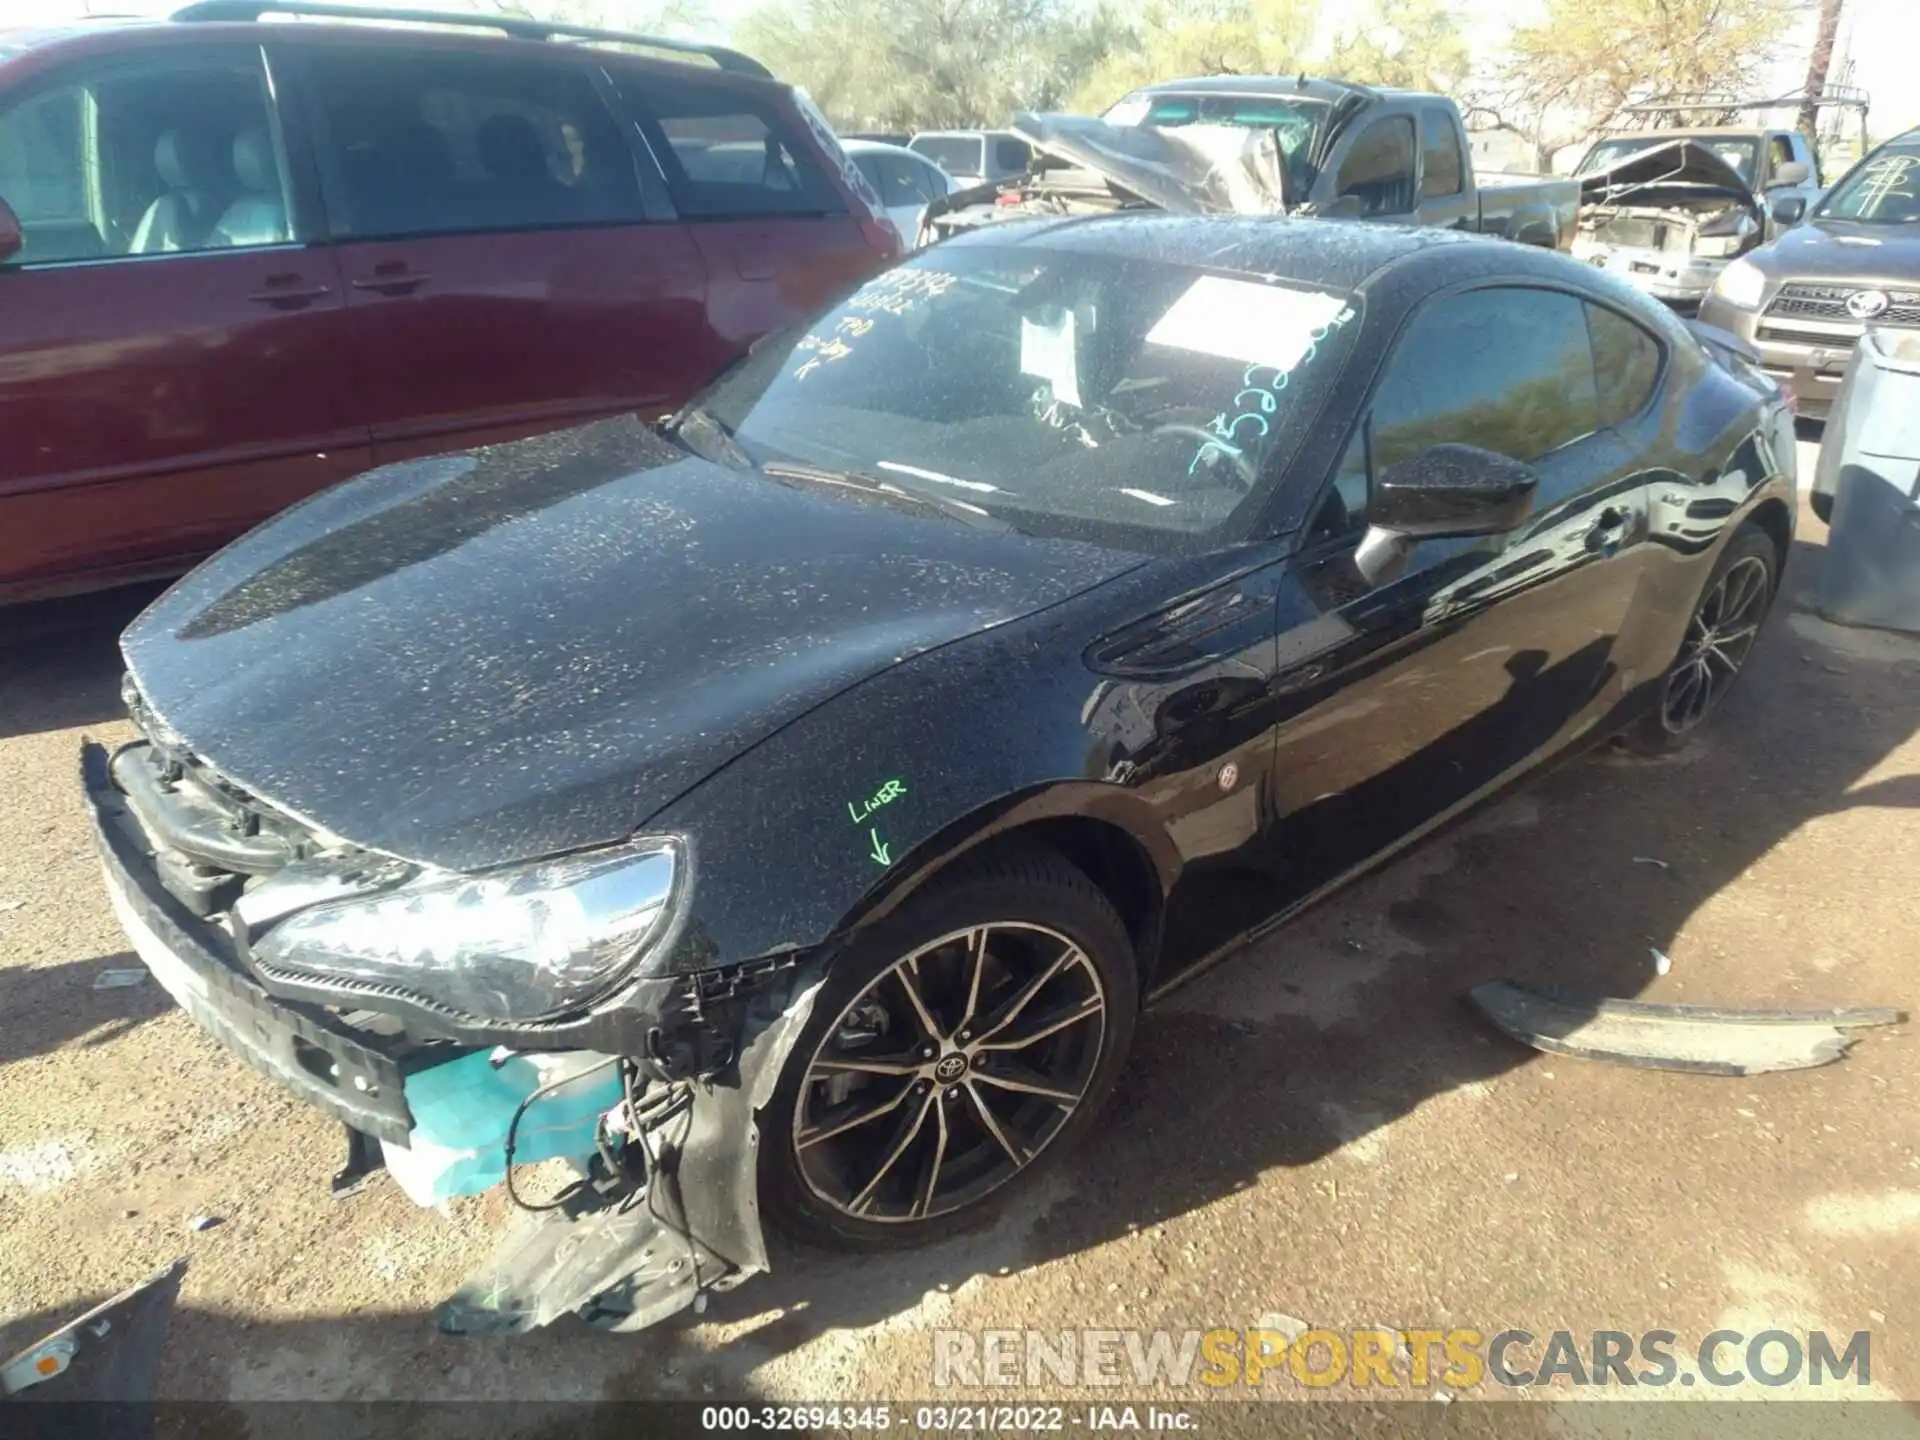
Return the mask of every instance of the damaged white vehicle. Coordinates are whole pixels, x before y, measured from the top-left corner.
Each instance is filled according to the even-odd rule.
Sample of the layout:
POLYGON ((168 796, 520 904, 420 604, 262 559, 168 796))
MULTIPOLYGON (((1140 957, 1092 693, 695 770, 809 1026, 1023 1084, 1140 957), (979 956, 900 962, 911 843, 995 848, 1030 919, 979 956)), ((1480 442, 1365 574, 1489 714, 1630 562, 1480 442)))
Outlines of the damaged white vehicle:
POLYGON ((1637 152, 1581 177, 1581 204, 1572 251, 1573 256, 1610 272, 1673 306, 1692 309, 1705 298, 1727 263, 1765 242, 1765 222, 1761 202, 1736 170, 1717 153, 1694 140, 1679 139, 1637 152))

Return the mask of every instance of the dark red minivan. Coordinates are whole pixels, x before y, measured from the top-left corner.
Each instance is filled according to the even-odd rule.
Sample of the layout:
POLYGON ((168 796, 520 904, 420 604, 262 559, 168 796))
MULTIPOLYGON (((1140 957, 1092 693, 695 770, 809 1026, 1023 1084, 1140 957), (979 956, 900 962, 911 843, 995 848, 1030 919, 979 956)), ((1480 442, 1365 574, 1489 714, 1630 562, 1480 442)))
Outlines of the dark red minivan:
POLYGON ((276 510, 336 480, 385 462, 488 443, 620 412, 669 413, 762 334, 792 321, 894 259, 898 239, 813 104, 748 58, 726 49, 647 40, 645 49, 691 51, 685 59, 646 58, 637 39, 490 16, 420 27, 381 12, 319 4, 208 0, 162 22, 98 21, 60 31, 0 32, 0 602, 61 594, 180 571, 276 510))

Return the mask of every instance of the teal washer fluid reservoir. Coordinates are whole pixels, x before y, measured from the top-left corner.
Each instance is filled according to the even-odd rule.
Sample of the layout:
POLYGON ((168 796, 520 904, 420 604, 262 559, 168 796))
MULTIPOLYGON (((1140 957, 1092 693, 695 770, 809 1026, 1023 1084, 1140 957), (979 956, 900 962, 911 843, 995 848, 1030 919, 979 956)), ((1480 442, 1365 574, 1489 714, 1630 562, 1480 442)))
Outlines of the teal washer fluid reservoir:
POLYGON ((382 1141, 387 1168, 404 1192, 419 1205, 432 1206, 454 1196, 480 1193, 503 1181, 506 1171, 505 1141, 516 1111, 537 1090, 557 1082, 559 1086, 527 1106, 515 1132, 515 1165, 561 1157, 584 1164, 594 1153, 598 1119, 622 1100, 619 1068, 595 1052, 512 1055, 495 1065, 496 1052, 476 1052, 408 1076, 403 1090, 415 1122, 407 1149, 382 1141))

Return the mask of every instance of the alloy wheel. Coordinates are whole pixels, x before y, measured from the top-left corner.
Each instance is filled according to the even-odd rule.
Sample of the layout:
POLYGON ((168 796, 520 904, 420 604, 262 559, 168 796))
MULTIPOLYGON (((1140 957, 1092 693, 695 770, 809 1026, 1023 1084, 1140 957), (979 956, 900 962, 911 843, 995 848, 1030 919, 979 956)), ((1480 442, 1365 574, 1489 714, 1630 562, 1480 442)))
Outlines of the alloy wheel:
POLYGON ((1661 710, 1662 723, 1668 732, 1678 735, 1692 730, 1711 713, 1736 678, 1755 642, 1764 614, 1771 582, 1771 571, 1764 560, 1747 554, 1731 565, 1705 595, 1688 626, 1681 656, 1669 675, 1661 710))
POLYGON ((895 961, 846 1005, 811 1056, 795 1105, 792 1141, 801 1179, 817 1198, 844 1214, 868 1222, 914 1223, 959 1210, 993 1193, 1032 1163, 1073 1116, 1087 1095, 1107 1037, 1106 994, 1095 966, 1078 943, 1048 927, 1007 920, 945 934, 895 961))

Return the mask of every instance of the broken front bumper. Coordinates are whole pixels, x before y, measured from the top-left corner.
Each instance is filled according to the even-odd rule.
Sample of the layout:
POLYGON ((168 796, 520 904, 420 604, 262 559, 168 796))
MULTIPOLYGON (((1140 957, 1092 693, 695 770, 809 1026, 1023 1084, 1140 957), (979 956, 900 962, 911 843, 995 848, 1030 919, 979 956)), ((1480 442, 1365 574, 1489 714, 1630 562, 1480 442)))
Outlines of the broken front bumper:
POLYGON ((127 801, 109 779, 107 751, 89 742, 82 750, 82 779, 87 809, 103 863, 108 896, 132 945, 159 983, 190 1016, 252 1066, 356 1131, 404 1145, 414 1125, 403 1094, 404 1074, 397 1058, 318 1009, 276 999, 242 969, 219 929, 191 915, 160 883, 145 839, 127 801))
MULTIPOLYGON (((757 1114, 770 1100, 788 1051, 807 1021, 817 983, 817 965, 767 964, 749 973, 694 977, 671 1018, 655 1017, 639 1082, 640 1130, 626 1136, 630 1173, 578 1186, 559 1208, 528 1216, 440 1313, 441 1328, 454 1333, 522 1332, 573 1312, 615 1330, 641 1329, 691 1304, 702 1291, 726 1289, 768 1266, 757 1206, 757 1114)), ((160 881, 153 846, 133 806, 113 782, 106 750, 89 742, 82 750, 83 789, 111 901, 129 939, 158 982, 197 1022, 254 1067, 358 1133, 406 1148, 417 1126, 405 1092, 409 1071, 473 1052, 459 1046, 423 1047, 356 1030, 325 1007, 275 996, 248 972, 218 923, 194 915, 160 881)))

